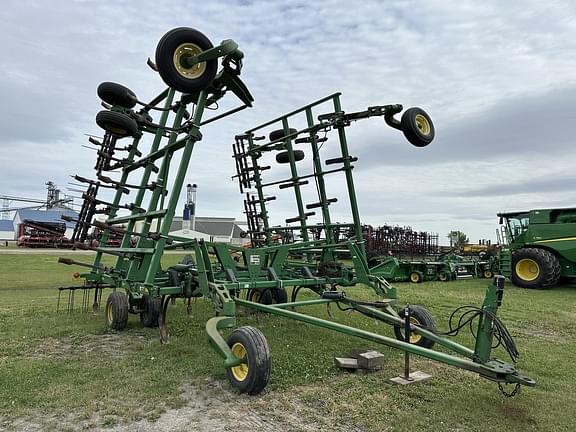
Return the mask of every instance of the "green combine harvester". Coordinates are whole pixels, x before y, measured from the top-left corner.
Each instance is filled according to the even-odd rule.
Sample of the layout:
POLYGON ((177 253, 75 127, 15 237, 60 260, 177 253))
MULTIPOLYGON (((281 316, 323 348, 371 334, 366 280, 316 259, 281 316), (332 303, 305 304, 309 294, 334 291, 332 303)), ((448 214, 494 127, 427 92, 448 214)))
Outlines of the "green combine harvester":
POLYGON ((545 209, 505 213, 499 213, 501 229, 497 231, 499 243, 503 245, 499 256, 501 273, 509 278, 515 285, 523 288, 546 289, 555 286, 562 278, 567 280, 576 278, 576 208, 562 208, 560 209, 545 209))
POLYGON ((221 355, 230 383, 241 392, 256 394, 264 390, 271 376, 271 353, 264 333, 250 325, 236 328, 238 307, 309 324, 384 345, 473 372, 500 384, 514 384, 514 395, 521 385, 534 386, 535 382, 512 365, 492 357, 493 346, 503 345, 514 362, 518 359, 518 350, 497 314, 504 292, 503 278, 496 277, 488 287, 483 305, 459 307, 452 316, 450 330, 440 334, 431 313, 421 306, 396 307, 396 289, 383 278, 369 272, 352 173, 357 158, 351 155, 345 130, 358 120, 374 118, 399 131, 416 147, 426 147, 435 136, 431 118, 420 108, 403 109, 401 104, 373 106, 358 112, 344 112, 338 92, 236 135, 232 153, 236 164, 236 178, 244 195, 251 247, 246 248, 169 235, 194 148, 203 138, 200 128, 251 106, 254 99, 240 78, 244 55, 233 40, 225 40, 215 47, 205 35, 191 28, 177 28, 166 33, 157 46, 155 62, 148 62, 169 87, 150 101, 142 103, 130 89, 110 81, 100 85, 97 91, 106 109, 98 113, 95 121, 106 132, 102 141, 90 138, 98 153, 95 178, 74 177, 87 186, 73 238, 77 247, 97 251, 92 264, 60 257, 61 263, 86 267, 80 288, 94 294, 94 308, 97 312, 103 290, 110 290, 105 309, 106 326, 119 331, 126 327, 130 314, 139 315, 143 326, 159 327, 161 342, 168 340, 167 311, 172 299, 185 299, 191 312, 191 298, 205 297, 214 307, 214 316, 205 323, 206 333, 214 349, 221 355), (333 305, 382 322, 382 332, 375 333, 300 312, 311 305, 333 305), (276 198, 274 194, 288 193, 295 210, 281 225, 273 225, 270 217, 276 198), (163 269, 160 262, 165 250, 185 249, 191 253, 182 263, 163 269), (471 349, 448 338, 474 321, 475 346, 471 349), (350 298, 344 289, 361 285, 374 293, 374 301, 350 298), (349 209, 351 220, 340 224, 334 220, 330 207, 338 201, 349 209), (340 197, 330 196, 326 186, 331 176, 340 176, 345 187, 340 197), (101 245, 94 247, 86 244, 87 233, 92 226, 103 230, 101 245), (237 107, 217 114, 220 99, 237 100, 237 107), (120 245, 113 247, 106 244, 111 233, 124 235, 120 245), (300 291, 307 289, 314 299, 297 300, 300 291), (116 257, 111 267, 103 265, 103 255, 116 257), (102 199, 101 190, 112 192, 112 200, 102 199), (274 178, 272 165, 284 166, 274 178), (330 159, 321 157, 329 149, 330 159), (304 202, 313 194, 314 202, 304 202), (399 121, 394 117, 404 111, 399 121))

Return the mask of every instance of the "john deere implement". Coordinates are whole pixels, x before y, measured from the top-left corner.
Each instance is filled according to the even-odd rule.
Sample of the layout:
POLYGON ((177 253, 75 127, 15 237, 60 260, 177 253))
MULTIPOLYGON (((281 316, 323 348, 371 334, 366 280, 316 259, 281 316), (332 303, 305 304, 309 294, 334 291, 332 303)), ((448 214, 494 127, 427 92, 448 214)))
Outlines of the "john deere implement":
POLYGON ((95 119, 105 132, 102 140, 90 139, 98 153, 95 178, 74 177, 87 186, 73 239, 77 246, 97 251, 93 264, 60 259, 65 264, 82 265, 90 270, 82 275, 84 288, 94 290, 95 310, 103 289, 113 289, 106 302, 105 317, 107 326, 121 331, 126 325, 129 314, 139 314, 143 326, 159 326, 162 342, 168 339, 166 320, 170 299, 204 297, 211 300, 216 315, 206 322, 206 332, 215 350, 220 354, 232 385, 242 392, 257 394, 265 388, 271 375, 271 354, 264 334, 254 327, 237 327, 225 340, 220 331, 235 328, 237 306, 303 322, 382 344, 471 371, 496 382, 532 386, 536 384, 512 366, 490 356, 494 340, 503 343, 514 361, 518 351, 496 313, 503 297, 503 278, 494 278, 482 307, 462 309, 455 314, 450 334, 476 319, 475 344, 473 349, 458 344, 438 332, 432 314, 419 305, 400 313, 395 309, 396 290, 386 280, 369 272, 352 173, 357 158, 350 154, 345 130, 356 121, 380 116, 388 126, 400 130, 415 147, 425 147, 435 138, 432 119, 420 108, 403 109, 402 105, 381 105, 350 113, 342 110, 340 93, 335 93, 237 135, 233 147, 237 181, 245 198, 251 248, 243 248, 170 235, 170 229, 194 147, 202 138, 201 127, 252 106, 253 98, 240 78, 244 55, 233 40, 226 40, 215 46, 201 33, 191 28, 178 28, 166 33, 157 46, 155 62, 148 62, 169 87, 149 102, 141 102, 129 88, 111 82, 101 84, 97 90, 105 108, 95 119), (302 313, 307 306, 334 303, 390 325, 388 334, 375 333, 302 313), (280 225, 273 225, 270 214, 278 197, 273 194, 289 195, 295 211, 280 225), (159 265, 164 251, 177 248, 189 249, 192 255, 180 264, 164 269, 159 265), (345 288, 360 284, 374 291, 379 299, 368 302, 347 297, 345 288), (220 99, 237 99, 237 107, 206 119, 207 109, 217 109, 220 99), (331 197, 326 186, 333 176, 341 176, 344 193, 331 197), (337 224, 330 211, 334 204, 346 209, 352 221, 337 224), (96 248, 85 243, 92 226, 104 231, 101 242, 96 248), (120 246, 112 247, 106 244, 112 233, 124 235, 120 246), (305 288, 318 298, 298 301, 298 293, 305 288), (106 268, 101 261, 105 254, 116 256, 115 265, 106 268), (286 167, 274 178, 271 166, 279 164, 286 167), (100 198, 104 188, 113 194, 108 200, 100 198), (330 159, 321 157, 329 149, 330 159))

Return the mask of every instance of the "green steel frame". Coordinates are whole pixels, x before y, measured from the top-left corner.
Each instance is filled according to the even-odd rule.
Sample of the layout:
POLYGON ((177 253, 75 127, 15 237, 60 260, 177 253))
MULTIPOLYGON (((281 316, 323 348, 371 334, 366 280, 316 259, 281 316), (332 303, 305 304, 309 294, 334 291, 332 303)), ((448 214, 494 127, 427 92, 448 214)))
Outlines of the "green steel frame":
MULTIPOLYGON (((135 119, 138 123, 138 130, 120 167, 119 179, 112 182, 118 188, 108 208, 106 223, 96 222, 90 217, 78 220, 78 226, 102 226, 104 233, 92 265, 64 259, 60 262, 89 266, 90 271, 82 275, 86 287, 100 291, 106 287, 126 292, 126 313, 152 313, 150 299, 160 299, 158 322, 162 340, 167 339, 166 314, 170 299, 205 296, 212 301, 216 315, 205 324, 208 337, 228 368, 237 366, 245 360, 237 357, 219 331, 235 327, 237 306, 304 322, 385 345, 478 373, 482 376, 500 382, 534 385, 534 381, 523 375, 512 366, 490 357, 494 327, 490 317, 495 315, 502 298, 503 286, 497 279, 489 287, 483 307, 494 315, 484 315, 478 327, 475 349, 469 349, 420 325, 411 325, 411 331, 443 347, 443 352, 305 314, 295 310, 311 305, 339 303, 393 327, 402 327, 404 322, 395 309, 396 290, 383 278, 370 273, 367 262, 352 172, 356 158, 350 155, 345 130, 354 121, 370 117, 383 117, 387 124, 406 133, 405 126, 393 118, 404 109, 401 105, 374 106, 360 112, 346 114, 342 109, 338 92, 237 135, 233 150, 241 192, 247 191, 245 207, 249 223, 251 246, 247 248, 170 236, 170 229, 195 144, 202 138, 201 126, 232 114, 251 105, 252 97, 239 78, 243 56, 233 41, 227 40, 218 46, 180 59, 180 66, 187 71, 205 62, 221 60, 222 70, 202 88, 182 93, 183 89, 170 87, 138 111, 113 104, 109 109, 135 119), (344 175, 351 222, 342 224, 335 223, 329 208, 336 200, 327 196, 327 176, 339 173, 344 175), (266 193, 273 187, 293 190, 297 216, 287 219, 285 226, 273 226, 269 217, 272 198, 266 193), (288 164, 290 174, 287 179, 265 182, 267 168, 259 162, 267 154, 277 154, 277 160, 288 164), (177 248, 192 250, 196 263, 183 263, 162 270, 160 261, 164 251, 177 248), (205 111, 231 91, 243 102, 239 107, 208 119, 204 118, 205 111), (248 300, 250 293, 278 292, 292 287, 292 299, 272 305, 248 300), (368 303, 349 299, 341 288, 359 285, 372 289, 380 300, 368 303), (325 169, 320 156, 329 134, 335 136, 339 157, 324 162, 337 168, 325 169), (308 147, 312 163, 312 174, 300 173, 301 151, 293 148, 301 144, 308 147), (319 202, 304 204, 302 191, 308 180, 313 180, 319 202), (318 294, 317 300, 297 301, 296 296, 302 287, 318 294), (118 248, 106 245, 111 231, 125 233, 118 248), (109 268, 102 266, 102 257, 106 254, 117 256, 115 264, 109 268), (153 136, 151 145, 143 157, 145 132, 153 136), (137 189, 134 201, 125 203, 126 189, 137 189), (319 223, 311 222, 315 215, 307 209, 320 208, 319 223), (174 180, 169 188, 168 179, 173 164, 177 165, 174 180), (151 112, 161 112, 157 124, 151 121, 151 112), (276 128, 269 140, 262 135, 271 128, 276 128), (291 128, 291 124, 306 124, 301 130, 291 128), (121 214, 121 209, 131 209, 130 214, 121 214)), ((85 181, 101 186, 110 179, 97 172, 99 181, 85 181)), ((85 204, 99 202, 91 195, 85 204)), ((164 49, 169 43, 160 43, 158 49, 164 49)), ((107 309, 107 320, 113 313, 107 309)))

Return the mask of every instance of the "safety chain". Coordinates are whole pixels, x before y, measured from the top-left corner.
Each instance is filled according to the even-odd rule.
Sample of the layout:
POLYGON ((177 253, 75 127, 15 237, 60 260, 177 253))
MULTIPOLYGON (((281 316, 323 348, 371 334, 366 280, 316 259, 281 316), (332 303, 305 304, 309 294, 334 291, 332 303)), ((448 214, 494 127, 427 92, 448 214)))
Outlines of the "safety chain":
POLYGON ((498 385, 499 389, 504 396, 510 398, 514 397, 518 394, 520 393, 521 385, 518 383, 516 384, 514 389, 512 392, 508 393, 507 393, 501 383, 499 381, 498 385))

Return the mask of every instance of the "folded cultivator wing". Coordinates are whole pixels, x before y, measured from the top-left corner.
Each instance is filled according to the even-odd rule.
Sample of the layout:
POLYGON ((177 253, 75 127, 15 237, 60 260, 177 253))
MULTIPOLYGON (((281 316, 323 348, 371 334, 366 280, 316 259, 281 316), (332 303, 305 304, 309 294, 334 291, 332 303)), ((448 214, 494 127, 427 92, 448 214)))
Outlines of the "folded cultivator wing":
POLYGON ((431 118, 420 108, 403 109, 401 105, 374 106, 360 112, 346 113, 341 106, 341 96, 338 92, 237 135, 232 149, 240 191, 244 194, 250 246, 246 248, 170 235, 170 229, 195 144, 203 138, 199 128, 252 105, 253 98, 240 78, 243 54, 233 40, 225 40, 215 47, 201 32, 188 28, 177 28, 167 33, 158 44, 155 63, 149 62, 169 87, 150 102, 140 102, 133 91, 116 83, 101 83, 97 91, 106 109, 97 114, 96 122, 105 132, 103 140, 89 139, 98 151, 94 178, 74 177, 87 186, 73 239, 77 247, 96 250, 96 258, 91 264, 60 258, 62 263, 86 266, 90 270, 82 275, 85 289, 93 289, 95 310, 103 289, 112 287, 105 309, 106 325, 118 330, 125 328, 129 314, 139 314, 144 326, 159 326, 162 341, 167 341, 166 312, 171 299, 205 297, 212 302, 216 314, 206 322, 206 331, 214 348, 222 356, 231 383, 242 392, 257 394, 268 384, 271 371, 271 356, 265 336, 253 326, 234 329, 225 341, 220 330, 235 328, 237 306, 289 318, 379 343, 478 373, 497 382, 535 385, 512 366, 491 358, 492 339, 504 340, 511 354, 517 351, 496 314, 503 295, 503 279, 495 279, 489 288, 484 305, 462 320, 478 319, 475 349, 471 350, 439 334, 429 311, 416 305, 400 313, 395 309, 396 291, 385 279, 369 272, 352 172, 357 158, 350 154, 345 130, 356 121, 380 116, 388 126, 402 131, 407 140, 417 147, 425 147, 435 138, 431 118), (334 303, 390 325, 393 336, 377 334, 298 312, 305 306, 334 303), (282 225, 274 225, 269 215, 278 201, 276 195, 288 194, 295 208, 282 225), (165 250, 185 248, 193 255, 180 264, 163 269, 160 261, 165 250), (350 299, 342 289, 360 284, 374 291, 379 300, 371 302, 350 299), (220 98, 237 98, 238 107, 206 119, 206 109, 217 109, 220 98), (337 223, 330 209, 336 204, 352 217, 347 223, 337 223), (329 194, 327 185, 335 175, 341 177, 338 197, 329 194), (303 288, 315 294, 318 298, 298 301, 298 294, 303 288), (98 245, 89 241, 91 229, 103 231, 98 245), (104 254, 115 256, 114 266, 106 267, 101 262, 104 254), (103 189, 114 195, 109 201, 100 198, 103 189), (109 241, 120 236, 122 240, 113 245, 109 241), (433 350, 435 344, 444 347, 443 351, 433 350), (330 158, 321 158, 328 151, 330 158))

